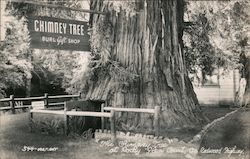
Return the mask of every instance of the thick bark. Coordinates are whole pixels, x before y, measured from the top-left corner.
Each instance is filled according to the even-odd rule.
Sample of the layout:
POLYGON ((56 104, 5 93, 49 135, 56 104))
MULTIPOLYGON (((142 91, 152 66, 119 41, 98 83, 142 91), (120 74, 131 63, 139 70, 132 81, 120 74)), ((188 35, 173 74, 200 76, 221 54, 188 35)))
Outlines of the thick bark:
MULTIPOLYGON (((98 10, 110 13, 103 17, 100 14, 91 16, 92 26, 99 25, 103 25, 102 21, 108 21, 109 38, 105 39, 109 45, 107 45, 110 55, 108 60, 118 62, 120 67, 133 74, 139 75, 132 80, 122 81, 115 78, 116 74, 106 73, 96 71, 95 76, 95 81, 90 84, 86 98, 107 100, 108 104, 114 107, 128 107, 153 108, 157 105, 162 106, 161 119, 161 130, 169 128, 174 128, 194 126, 200 126, 203 120, 196 96, 191 83, 187 75, 183 53, 182 34, 183 4, 183 0, 153 0, 146 0, 148 1, 138 0, 135 4, 135 15, 129 14, 127 10, 123 9, 119 12, 115 11, 111 1, 108 3, 103 3, 99 0, 93 0, 91 6, 93 10, 98 10)), ((127 128, 134 128, 138 125, 148 129, 152 129, 152 116, 143 114, 138 115, 123 113, 119 115, 123 125, 127 125, 127 128)))

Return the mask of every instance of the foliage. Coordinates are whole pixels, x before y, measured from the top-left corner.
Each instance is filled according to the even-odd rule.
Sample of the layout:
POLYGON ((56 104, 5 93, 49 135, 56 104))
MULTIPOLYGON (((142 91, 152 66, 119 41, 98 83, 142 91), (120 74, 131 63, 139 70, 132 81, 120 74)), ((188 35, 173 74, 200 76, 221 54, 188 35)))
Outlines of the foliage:
POLYGON ((33 64, 37 66, 42 67, 42 70, 43 76, 48 83, 65 88, 67 92, 72 93, 79 93, 80 87, 83 85, 80 82, 81 79, 84 79, 87 68, 88 60, 88 53, 86 52, 81 52, 59 51, 45 50, 41 51, 39 50, 35 50, 33 55, 34 59, 33 64))
POLYGON ((247 11, 246 7, 249 2, 242 0, 238 0, 236 1, 231 1, 223 2, 219 1, 213 2, 188 2, 186 14, 186 20, 194 23, 192 26, 185 30, 186 31, 184 35, 185 47, 186 64, 188 69, 190 73, 197 73, 198 69, 201 69, 204 75, 210 75, 213 70, 219 67, 223 67, 226 71, 228 69, 241 68, 242 64, 240 59, 242 55, 244 50, 246 51, 247 41, 247 36, 246 31, 249 26, 249 15, 247 15, 247 11))
POLYGON ((0 94, 5 94, 5 90, 9 87, 15 88, 16 87, 24 86, 26 81, 26 80, 31 78, 31 73, 32 67, 29 54, 30 54, 29 45, 29 39, 27 26, 25 25, 26 21, 27 20, 23 17, 19 19, 10 15, 9 15, 5 18, 8 18, 6 36, 5 40, 4 40, 0 49, 0 70, 1 74, 0 81, 0 94))
MULTIPOLYGON (((87 69, 89 54, 88 52, 67 51, 63 50, 36 50, 34 55, 36 60, 35 59, 33 65, 39 65, 46 69, 52 76, 48 77, 48 82, 52 84, 60 86, 65 89, 69 93, 77 93, 81 90, 85 80, 84 79, 88 77, 87 69)), ((81 20, 86 21, 88 18, 87 14, 68 10, 64 10, 56 8, 48 8, 38 7, 36 14, 40 16, 45 16, 63 18, 68 19, 81 20)), ((82 7, 84 2, 71 0, 72 1, 63 1, 65 2, 57 1, 51 1, 50 3, 67 6, 74 8, 78 8, 82 7)))
POLYGON ((185 56, 188 70, 192 73, 196 73, 196 69, 198 68, 196 67, 201 68, 202 73, 205 73, 211 75, 213 71, 222 62, 218 63, 220 58, 216 56, 216 50, 212 45, 209 38, 209 34, 212 30, 212 29, 209 23, 210 23, 207 19, 205 14, 198 14, 200 15, 195 15, 196 21, 194 25, 185 31, 189 34, 184 34, 184 38, 186 38, 186 45, 184 48, 186 52, 185 56))
MULTIPOLYGON (((66 51, 62 50, 58 51, 54 50, 38 50, 29 48, 27 24, 25 17, 30 15, 35 16, 46 16, 60 18, 88 21, 88 14, 85 13, 72 11, 58 8, 54 8, 42 7, 38 5, 23 3, 9 2, 6 7, 6 10, 9 14, 10 23, 8 23, 8 31, 12 33, 6 36, 5 43, 0 47, 4 49, 0 55, 2 60, 1 62, 6 65, 0 65, 0 69, 3 69, 9 77, 1 76, 0 89, 3 95, 7 87, 16 86, 25 87, 25 82, 22 77, 31 78, 31 75, 36 76, 33 80, 38 78, 40 82, 35 83, 46 83, 50 85, 54 85, 56 87, 62 87, 70 93, 77 93, 81 89, 83 84, 82 80, 87 77, 86 72, 88 61, 88 57, 89 53, 83 52, 66 51), (23 47, 23 53, 26 48, 26 56, 23 56, 21 51, 17 50, 17 48, 23 47), (9 45, 9 41, 15 42, 15 44, 9 45), (13 53, 9 56, 8 52, 12 52, 15 51, 15 55, 13 53), (18 66, 12 67, 13 63, 18 66), (9 58, 12 60, 8 63, 9 58), (17 38, 13 35, 19 36, 17 38), (22 56, 23 60, 20 60, 22 56)), ((71 0, 69 1, 59 1, 43 0, 49 4, 55 4, 74 8, 86 8, 86 1, 71 0)))
POLYGON ((92 139, 93 134, 92 129, 88 129, 90 130, 85 131, 81 134, 76 133, 72 132, 69 133, 69 137, 76 140, 81 142, 85 142, 91 139, 92 139))
POLYGON ((48 118, 44 118, 43 120, 36 121, 32 120, 31 126, 32 130, 40 132, 44 134, 52 135, 63 134, 63 124, 62 120, 58 119, 52 119, 52 120, 48 118))
MULTIPOLYGON (((91 31, 92 35, 91 37, 92 53, 90 57, 87 51, 85 52, 66 51, 62 50, 58 51, 54 50, 42 50, 30 49, 26 40, 22 45, 27 45, 27 61, 31 69, 24 72, 29 75, 25 77, 31 78, 31 74, 44 83, 48 83, 57 87, 59 86, 65 89, 69 93, 77 93, 85 88, 92 79, 90 80, 92 73, 91 69, 97 71, 105 70, 104 73, 110 72, 111 76, 115 77, 116 81, 123 81, 134 80, 137 76, 136 74, 129 72, 130 68, 125 68, 117 62, 112 60, 110 56, 110 53, 112 46, 107 45, 110 44, 109 39, 111 24, 109 23, 107 18, 104 18, 101 25, 94 25, 91 31)), ((12 17, 18 19, 25 19, 24 17, 31 15, 55 17, 78 20, 88 20, 88 14, 57 8, 42 7, 30 4, 22 3, 9 2, 6 8, 12 17)), ((64 1, 56 1, 44 0, 44 2, 75 8, 86 8, 89 6, 85 0, 85 2, 76 0, 64 1)), ((118 11, 119 9, 128 10, 132 13, 133 12, 132 3, 114 2, 105 1, 105 3, 109 3, 118 11)), ((13 24, 10 30, 15 29, 19 31, 26 27, 26 20, 21 24, 13 24)), ((21 82, 21 76, 14 72, 13 74, 14 82, 24 87, 24 82, 21 82)), ((28 38, 28 32, 19 37, 28 38)), ((20 56, 16 54, 12 56, 20 56)), ((5 81, 13 81, 8 79, 5 81)), ((2 85, 6 87, 6 84, 2 85)), ((13 84, 7 84, 8 86, 13 84)), ((11 39, 6 39, 7 41, 11 39)))

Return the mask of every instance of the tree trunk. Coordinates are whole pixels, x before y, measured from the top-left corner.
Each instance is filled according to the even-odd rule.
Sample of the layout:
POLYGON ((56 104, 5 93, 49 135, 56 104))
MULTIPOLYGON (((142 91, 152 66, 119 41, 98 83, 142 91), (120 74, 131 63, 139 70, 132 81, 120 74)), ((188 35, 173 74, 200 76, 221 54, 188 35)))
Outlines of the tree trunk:
POLYGON ((246 81, 246 85, 245 92, 243 98, 243 106, 249 106, 250 102, 250 52, 249 52, 247 53, 246 54, 246 60, 244 64, 244 72, 246 81))
POLYGON ((31 93, 31 78, 26 78, 25 81, 25 93, 26 97, 30 97, 31 93))
MULTIPOLYGON (((27 76, 25 78, 25 93, 26 97, 30 97, 31 95, 31 90, 32 89, 31 86, 32 88, 31 83, 32 74, 31 77, 27 76)), ((31 50, 27 52, 26 57, 28 61, 28 62, 32 64, 33 58, 32 56, 33 50, 31 50)))
MULTIPOLYGON (((135 2, 118 2, 112 1, 104 2, 101 0, 92 0, 90 9, 107 12, 107 15, 99 15, 95 14, 90 18, 93 30, 92 37, 92 46, 95 64, 91 66, 96 68, 91 82, 88 87, 86 98, 107 100, 108 105, 115 107, 153 108, 161 105, 162 109, 160 116, 160 125, 162 131, 169 128, 175 128, 195 126, 200 126, 204 119, 191 83, 187 75, 183 52, 182 33, 182 24, 183 20, 184 4, 183 0, 138 0, 135 2), (118 8, 116 3, 123 3, 118 8), (100 38, 104 33, 104 37, 100 38), (103 45, 98 47, 95 45, 103 45)), ((151 115, 141 114, 119 113, 121 127, 131 129, 140 127, 148 130, 152 129, 153 118, 151 115)))

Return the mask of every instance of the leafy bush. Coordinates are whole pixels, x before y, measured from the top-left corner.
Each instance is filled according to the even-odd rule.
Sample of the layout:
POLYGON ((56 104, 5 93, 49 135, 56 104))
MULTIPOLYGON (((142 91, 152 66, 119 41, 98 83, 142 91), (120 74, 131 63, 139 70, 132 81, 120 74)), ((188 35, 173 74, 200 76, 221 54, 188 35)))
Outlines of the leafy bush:
POLYGON ((53 119, 51 120, 47 118, 43 119, 45 120, 40 120, 38 121, 32 120, 31 128, 36 132, 41 132, 43 134, 54 135, 63 134, 64 131, 63 130, 64 126, 63 128, 63 122, 61 120, 57 119, 53 119))
POLYGON ((85 131, 81 134, 76 133, 74 132, 70 132, 69 137, 79 141, 84 141, 92 139, 93 135, 92 129, 91 128, 89 129, 86 131, 85 131))

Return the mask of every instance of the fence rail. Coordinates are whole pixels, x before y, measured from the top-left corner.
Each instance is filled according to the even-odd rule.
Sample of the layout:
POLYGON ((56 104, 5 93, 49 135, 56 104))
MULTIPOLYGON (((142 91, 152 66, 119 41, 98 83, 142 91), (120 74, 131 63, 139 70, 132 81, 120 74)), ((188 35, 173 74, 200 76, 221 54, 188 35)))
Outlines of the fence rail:
POLYGON ((64 105, 64 102, 58 102, 56 103, 50 103, 47 105, 51 106, 60 105, 64 105))
POLYGON ((38 100, 45 99, 45 97, 28 97, 26 98, 14 98, 14 101, 25 101, 38 100))
MULTIPOLYGON (((101 112, 85 111, 72 111, 67 108, 71 106, 71 104, 67 105, 67 102, 64 102, 64 110, 54 111, 56 110, 36 109, 31 109, 30 112, 30 125, 33 118, 33 113, 44 113, 51 114, 64 115, 64 131, 65 135, 68 135, 69 131, 69 116, 83 116, 100 117, 101 119, 102 132, 104 132, 104 125, 105 123, 104 118, 109 118, 110 122, 111 135, 111 139, 115 144, 117 140, 116 137, 116 112, 124 112, 145 113, 149 113, 154 115, 154 119, 153 124, 156 137, 157 136, 159 136, 160 131, 159 118, 161 107, 156 105, 154 109, 129 108, 107 107, 104 107, 104 104, 101 104, 101 112), (107 111, 109 112, 104 112, 107 111)), ((79 104, 75 103, 74 106, 75 107, 79 104)))
POLYGON ((49 99, 53 99, 64 98, 78 98, 81 96, 79 95, 60 95, 56 96, 48 96, 49 99))
MULTIPOLYGON (((32 105, 26 105, 22 106, 15 106, 15 109, 21 109, 28 108, 32 105)), ((9 107, 0 107, 0 111, 7 110, 11 110, 12 108, 8 106, 9 107)))
POLYGON ((42 110, 36 109, 32 109, 31 108, 30 113, 38 113, 51 114, 62 115, 65 113, 63 111, 51 110, 42 110))
POLYGON ((95 112, 83 111, 68 111, 67 110, 66 115, 73 116, 85 116, 100 117, 111 117, 110 113, 95 112))
POLYGON ((153 113, 151 114, 155 113, 155 109, 150 109, 136 108, 124 108, 110 107, 104 107, 105 112, 106 111, 110 111, 113 110, 121 112, 128 112, 143 113, 153 113))
POLYGON ((45 92, 44 96, 37 97, 33 97, 19 98, 20 97, 15 98, 14 95, 10 95, 10 96, 11 97, 7 98, 0 99, 0 102, 9 102, 9 106, 6 106, 0 107, 0 111, 6 111, 11 110, 13 114, 15 114, 15 110, 18 109, 24 109, 29 107, 31 105, 17 105, 16 102, 22 101, 32 101, 43 100, 45 104, 45 107, 54 106, 64 105, 64 102, 57 102, 49 103, 49 99, 55 99, 72 98, 81 98, 81 94, 75 95, 66 95, 50 96, 46 93, 45 92))
MULTIPOLYGON (((157 136, 159 136, 160 132, 160 128, 159 117, 161 109, 161 107, 159 106, 155 106, 155 108, 153 109, 136 108, 126 108, 110 107, 104 107, 102 104, 101 111, 101 112, 110 111, 115 113, 116 112, 125 112, 142 113, 149 113, 154 115, 153 126, 154 124, 155 134, 157 136)), ((102 127, 102 132, 104 129, 105 120, 102 116, 101 120, 102 124, 101 123, 102 127)))
POLYGON ((6 102, 10 101, 10 98, 2 98, 4 99, 0 99, 0 102, 6 102))

